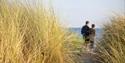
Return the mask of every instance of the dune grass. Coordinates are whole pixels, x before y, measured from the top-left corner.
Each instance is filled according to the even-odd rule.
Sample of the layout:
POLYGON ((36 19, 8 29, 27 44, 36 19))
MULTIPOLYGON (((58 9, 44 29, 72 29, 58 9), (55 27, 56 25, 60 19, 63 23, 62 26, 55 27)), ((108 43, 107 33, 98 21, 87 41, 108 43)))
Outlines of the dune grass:
POLYGON ((118 17, 114 17, 111 19, 111 23, 105 25, 104 28, 104 33, 103 37, 100 42, 100 43, 97 48, 98 50, 99 48, 99 55, 102 61, 100 62, 105 63, 124 63, 125 61, 125 16, 116 16, 118 17))
POLYGON ((68 33, 62 28, 58 22, 58 18, 55 15, 51 10, 47 10, 43 7, 40 8, 39 6, 36 8, 35 9, 29 6, 25 6, 20 3, 13 0, 13 3, 12 1, 10 5, 7 1, 8 0, 0 0, 0 63, 74 63, 73 56, 72 52, 71 52, 69 47, 66 46, 70 46, 74 40, 75 40, 74 35, 68 33))

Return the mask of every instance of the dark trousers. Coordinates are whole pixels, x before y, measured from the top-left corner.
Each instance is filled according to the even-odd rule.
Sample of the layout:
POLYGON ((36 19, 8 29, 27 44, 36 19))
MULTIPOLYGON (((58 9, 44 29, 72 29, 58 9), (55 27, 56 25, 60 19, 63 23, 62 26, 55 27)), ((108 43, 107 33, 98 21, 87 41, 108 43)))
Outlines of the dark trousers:
POLYGON ((85 40, 85 44, 88 44, 90 41, 89 36, 84 36, 83 34, 83 39, 85 40))

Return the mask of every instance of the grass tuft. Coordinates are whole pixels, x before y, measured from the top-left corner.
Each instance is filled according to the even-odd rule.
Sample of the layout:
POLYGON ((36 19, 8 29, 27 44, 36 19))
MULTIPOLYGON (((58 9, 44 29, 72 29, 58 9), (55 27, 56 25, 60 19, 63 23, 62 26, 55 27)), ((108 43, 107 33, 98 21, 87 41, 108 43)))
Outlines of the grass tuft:
POLYGON ((74 39, 75 36, 66 32, 59 24, 58 22, 58 18, 55 15, 51 10, 46 10, 43 6, 41 7, 33 8, 30 6, 23 5, 15 0, 14 0, 10 3, 6 0, 0 0, 0 63, 74 63, 74 61, 72 57, 73 56, 72 53, 68 47, 65 46, 67 45, 71 45, 68 43, 72 43, 72 40, 70 39, 74 39))
POLYGON ((103 37, 100 42, 100 43, 97 48, 98 50, 99 48, 99 53, 100 57, 103 61, 101 62, 106 63, 124 63, 125 61, 125 16, 121 16, 117 17, 113 17, 111 20, 111 23, 110 24, 106 24, 104 28, 104 33, 103 37))

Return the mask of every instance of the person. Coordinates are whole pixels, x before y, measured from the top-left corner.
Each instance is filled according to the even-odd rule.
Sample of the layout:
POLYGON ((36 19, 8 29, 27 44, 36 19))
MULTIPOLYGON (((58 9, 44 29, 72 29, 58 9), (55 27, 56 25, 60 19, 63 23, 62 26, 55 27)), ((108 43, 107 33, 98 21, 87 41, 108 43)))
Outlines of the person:
POLYGON ((85 25, 82 27, 81 32, 82 35, 84 40, 85 40, 85 44, 84 42, 85 45, 86 50, 88 48, 89 38, 89 29, 90 29, 88 25, 89 23, 89 21, 86 21, 85 25))
POLYGON ((81 32, 81 33, 83 37, 84 39, 85 37, 85 41, 88 41, 89 33, 89 29, 90 29, 88 25, 89 23, 89 21, 86 21, 86 24, 82 27, 81 32))
POLYGON ((90 29, 89 32, 90 45, 90 49, 93 50, 94 46, 95 33, 95 24, 92 24, 90 29))

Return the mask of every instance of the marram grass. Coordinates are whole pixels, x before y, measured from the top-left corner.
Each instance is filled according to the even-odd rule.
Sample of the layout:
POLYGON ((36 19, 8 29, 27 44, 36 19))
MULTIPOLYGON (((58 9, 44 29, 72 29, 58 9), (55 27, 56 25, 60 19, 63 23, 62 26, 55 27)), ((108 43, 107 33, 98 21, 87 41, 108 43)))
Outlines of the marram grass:
POLYGON ((71 53, 69 48, 65 46, 72 42, 73 36, 74 35, 68 35, 58 23, 58 19, 55 16, 53 12, 49 11, 44 9, 44 7, 40 8, 40 7, 34 9, 29 6, 24 6, 21 4, 17 2, 14 2, 14 4, 10 4, 5 0, 0 0, 0 63, 74 63, 72 53, 71 53), (69 53, 70 51, 70 55, 69 53))
POLYGON ((99 55, 102 60, 101 62, 106 63, 124 63, 125 61, 125 16, 116 16, 118 17, 114 17, 111 19, 111 23, 110 24, 106 24, 104 28, 104 34, 102 39, 101 40, 99 45, 97 46, 100 46, 96 48, 99 49, 100 52, 99 55))

